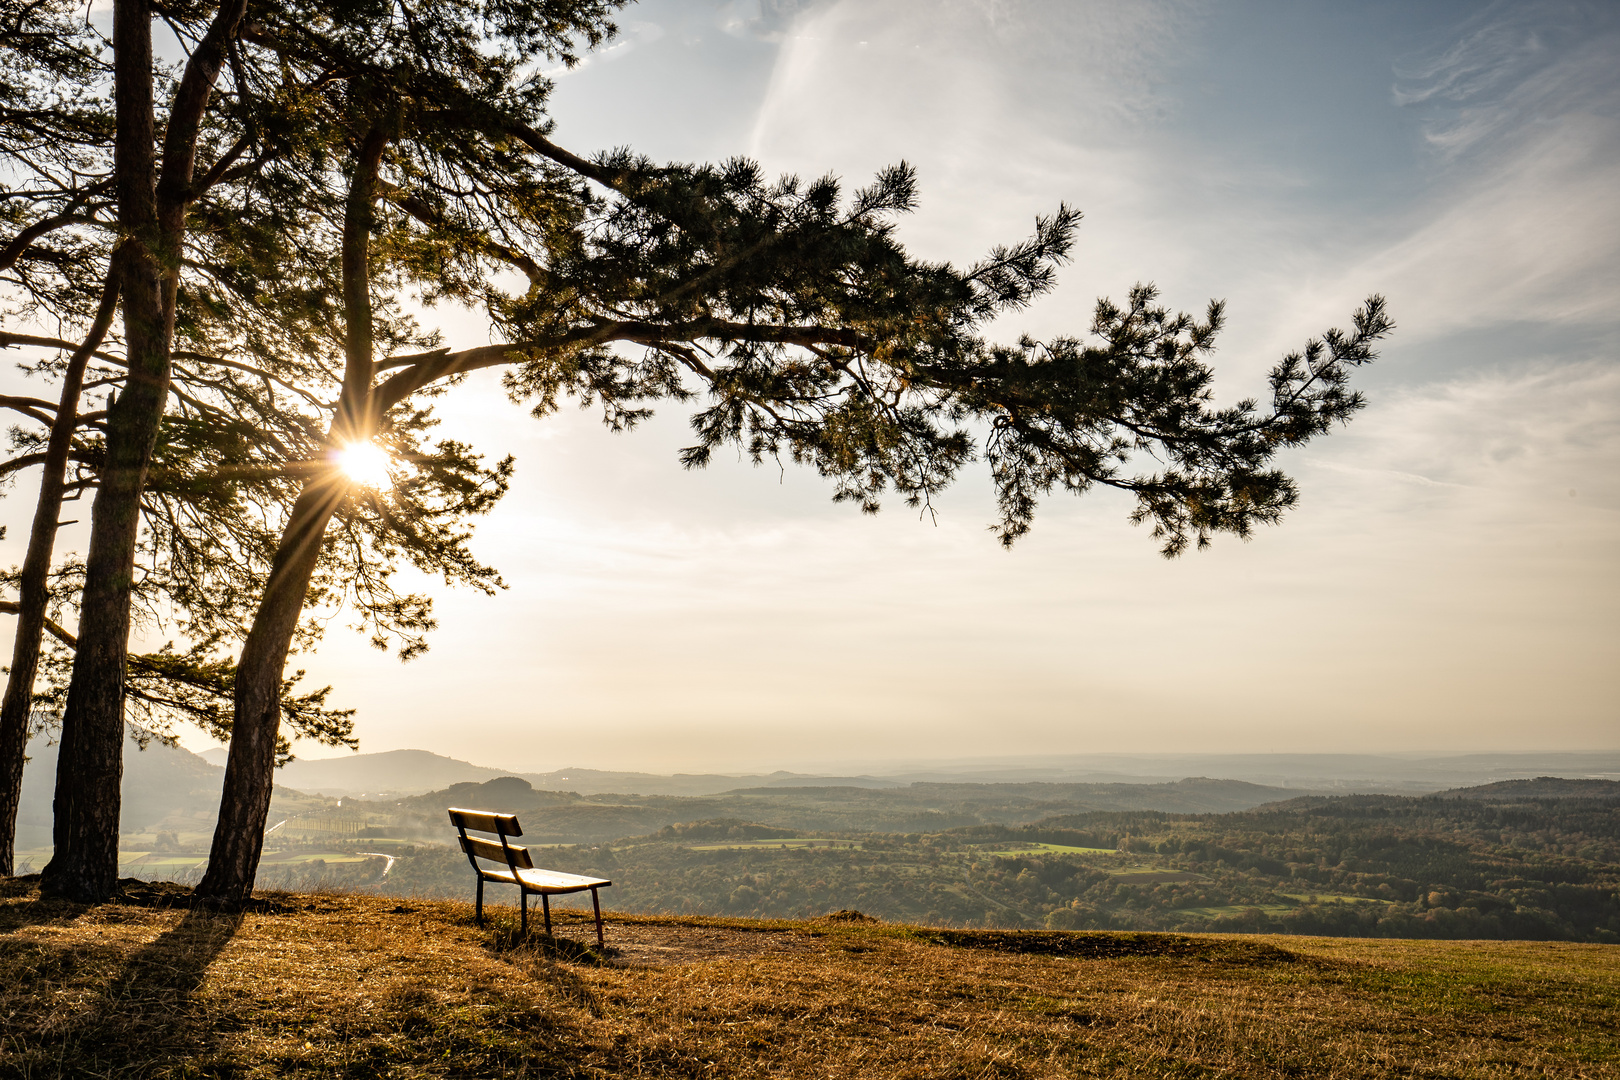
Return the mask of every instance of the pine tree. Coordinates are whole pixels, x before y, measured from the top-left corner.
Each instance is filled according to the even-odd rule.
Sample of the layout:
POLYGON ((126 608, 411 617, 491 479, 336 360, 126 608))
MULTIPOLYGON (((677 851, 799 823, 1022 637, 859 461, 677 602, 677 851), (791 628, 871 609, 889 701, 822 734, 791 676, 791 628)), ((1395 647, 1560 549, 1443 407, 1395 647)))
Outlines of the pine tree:
MULTIPOLYGON (((298 87, 282 87, 258 116, 205 115, 198 137, 215 163, 192 189, 181 265, 174 282, 169 415, 161 419, 137 510, 144 531, 134 550, 142 571, 128 575, 126 601, 155 619, 179 615, 190 646, 126 659, 117 731, 89 741, 104 765, 121 754, 124 703, 144 729, 163 735, 177 716, 228 736, 236 665, 217 652, 240 640, 274 548, 279 515, 323 452, 319 437, 330 409, 323 352, 331 353, 334 267, 317 261, 288 276, 301 254, 275 182, 257 182, 250 193, 237 184, 294 142, 320 135, 276 124, 299 107, 298 87)), ((0 330, 0 345, 30 345, 61 350, 32 366, 33 373, 62 382, 62 401, 0 399, 46 430, 13 429, 14 457, 0 464, 0 475, 44 465, 28 559, 17 576, 19 625, 0 736, 0 871, 9 872, 12 834, 30 716, 37 707, 60 715, 70 689, 61 676, 75 654, 62 647, 44 658, 49 688, 36 695, 43 632, 79 644, 60 624, 85 578, 85 567, 49 567, 62 498, 101 486, 108 455, 106 412, 79 412, 81 393, 128 390, 130 350, 111 319, 121 275, 112 267, 103 282, 86 277, 84 266, 110 262, 118 226, 111 197, 113 122, 103 103, 111 71, 104 42, 63 5, 46 3, 4 12, 13 31, 0 34, 18 77, 0 103, 0 141, 17 184, 7 189, 4 281, 11 287, 9 319, 90 326, 83 341, 0 330)), ((396 522, 486 509, 505 490, 510 462, 486 466, 456 443, 425 444, 432 413, 421 408, 393 425, 392 449, 419 464, 417 481, 382 498, 349 500, 339 515, 345 526, 324 551, 318 573, 334 602, 350 602, 380 647, 396 641, 405 656, 420 650, 432 620, 428 598, 399 594, 390 583, 393 566, 403 557, 424 569, 491 590, 499 577, 469 557, 462 541, 442 534, 403 535, 396 522)), ((280 715, 294 733, 331 742, 351 742, 349 713, 325 708, 327 689, 299 693, 294 675, 275 690, 280 715)), ((109 883, 116 868, 117 775, 103 767, 87 795, 112 831, 87 845, 101 882, 109 883)), ((396 317, 381 336, 398 346, 431 344, 396 317)), ((82 780, 83 764, 71 739, 60 760, 70 783, 82 780)), ((209 14, 169 11, 171 26, 209 28, 209 14)), ((321 624, 308 621, 297 634, 306 647, 319 636, 321 624)))
MULTIPOLYGON (((51 888, 90 899, 109 886, 103 749, 120 675, 105 645, 127 623, 134 515, 143 498, 139 478, 163 431, 161 402, 129 394, 167 376, 175 331, 210 341, 216 372, 229 358, 328 408, 292 447, 244 450, 248 465, 274 477, 288 511, 273 538, 239 545, 263 579, 233 678, 232 741, 219 823, 202 897, 234 905, 252 890, 276 755, 283 673, 311 587, 367 590, 413 651, 431 620, 423 598, 389 598, 365 553, 443 567, 450 578, 489 588, 499 579, 467 552, 464 520, 498 498, 508 464, 484 467, 470 447, 445 443, 421 453, 429 400, 477 368, 504 367, 507 391, 543 417, 572 395, 618 430, 633 428, 657 401, 700 402, 683 464, 700 468, 718 447, 808 464, 833 481, 834 498, 874 513, 890 492, 920 507, 982 454, 998 490, 1004 544, 1028 532, 1041 497, 1103 485, 1131 491, 1166 556, 1279 519, 1298 493, 1272 459, 1350 417, 1362 403, 1347 381, 1391 326, 1380 298, 1272 370, 1270 402, 1213 408, 1207 359, 1224 316, 1217 303, 1200 319, 1171 313, 1140 285, 1122 307, 1100 301, 1088 336, 993 345, 981 328, 1052 287, 1080 216, 1066 207, 1037 220, 1033 236, 963 268, 908 256, 894 228, 917 199, 913 171, 900 164, 848 197, 834 178, 767 180, 753 162, 659 165, 624 150, 585 159, 551 142, 538 57, 566 60, 610 34, 609 4, 575 0, 445 1, 422 9, 362 2, 167 13, 197 36, 170 110, 165 139, 212 161, 198 183, 155 183, 163 205, 153 212, 129 183, 116 184, 123 231, 144 245, 120 253, 129 385, 109 426, 82 625, 98 627, 76 659, 66 718, 89 734, 72 752, 93 777, 82 797, 104 809, 69 818, 51 888), (455 350, 416 328, 398 307, 405 292, 482 311, 498 342, 455 350), (358 487, 342 474, 338 454, 369 443, 412 463, 379 487, 358 487), (333 559, 331 538, 357 529, 371 538, 333 559), (269 328, 253 313, 280 304, 289 329, 269 328), (229 94, 203 94, 228 66, 229 94)), ((152 112, 118 83, 117 176, 156 175, 156 157, 136 133, 152 112)), ((118 0, 114 55, 120 80, 140 68, 137 0, 118 0)), ((197 445, 210 445, 223 416, 203 408, 187 419, 197 445)), ((165 145, 163 176, 191 165, 165 145)))
MULTIPOLYGON (((1347 419, 1362 403, 1346 381, 1390 325, 1377 297, 1357 314, 1352 332, 1333 331, 1272 371, 1272 402, 1213 409, 1205 363, 1223 316, 1217 303, 1202 321, 1168 312, 1141 286, 1123 308, 1099 303, 1092 328, 1097 344, 1070 339, 992 347, 978 328, 1050 288, 1079 217, 1067 207, 1037 221, 1034 235, 964 269, 912 259, 894 238, 894 219, 915 204, 915 176, 902 164, 846 200, 834 179, 766 181, 752 162, 661 166, 623 151, 585 160, 546 137, 542 92, 511 93, 519 63, 496 48, 482 52, 457 4, 444 4, 411 28, 346 22, 344 36, 325 38, 266 25, 259 39, 289 66, 343 70, 349 94, 334 106, 345 138, 342 251, 345 357, 343 402, 328 437, 334 443, 366 441, 415 398, 478 368, 507 367, 506 388, 544 416, 570 395, 600 407, 610 428, 634 427, 655 400, 689 401, 700 387, 708 393, 683 463, 700 467, 720 445, 735 445, 756 460, 787 455, 834 480, 834 496, 874 512, 890 487, 911 505, 924 504, 982 451, 1001 494, 1003 543, 1027 532, 1038 500, 1056 486, 1079 493, 1098 483, 1132 491, 1167 555, 1278 519, 1297 493, 1269 459, 1347 419), (480 307, 505 343, 389 357, 377 349, 371 316, 380 273, 434 296, 480 307), (1129 471, 1144 450, 1166 464, 1149 474, 1129 471), (502 290, 516 268, 524 287, 502 290)), ((309 478, 287 526, 240 662, 231 756, 213 850, 199 893, 214 903, 239 903, 251 888, 270 790, 271 687, 279 676, 315 552, 346 482, 337 473, 309 478)))

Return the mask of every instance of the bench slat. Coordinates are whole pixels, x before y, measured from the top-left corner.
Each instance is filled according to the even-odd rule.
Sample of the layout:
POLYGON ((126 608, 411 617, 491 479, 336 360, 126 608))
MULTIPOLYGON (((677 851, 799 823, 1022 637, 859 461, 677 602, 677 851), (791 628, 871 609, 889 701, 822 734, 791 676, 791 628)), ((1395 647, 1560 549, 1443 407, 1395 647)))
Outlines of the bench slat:
POLYGON ((450 808, 448 811, 451 822, 458 827, 508 836, 522 836, 522 831, 515 815, 495 813, 484 811, 456 808, 450 808))
POLYGON ((538 891, 550 892, 579 891, 595 887, 611 886, 610 880, 537 869, 523 870, 519 875, 525 887, 531 892, 538 891))
POLYGON ((595 888, 609 886, 613 883, 609 880, 558 873, 550 871, 521 869, 516 879, 508 870, 480 870, 485 879, 520 885, 526 893, 553 895, 580 892, 595 888))
MULTIPOLYGON (((507 850, 497 843, 471 836, 463 836, 460 840, 463 851, 474 856, 504 865, 507 865, 507 850)), ((533 863, 527 848, 519 845, 510 845, 511 860, 518 868, 526 870, 533 868, 533 863)))

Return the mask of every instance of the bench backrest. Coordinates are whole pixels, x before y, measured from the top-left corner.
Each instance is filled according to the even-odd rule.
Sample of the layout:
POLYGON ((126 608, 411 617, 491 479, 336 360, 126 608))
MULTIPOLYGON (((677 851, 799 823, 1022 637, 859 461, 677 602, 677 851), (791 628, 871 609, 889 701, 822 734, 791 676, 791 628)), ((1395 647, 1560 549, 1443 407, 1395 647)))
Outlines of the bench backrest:
POLYGON ((460 829, 471 829, 506 836, 522 836, 522 831, 515 815, 468 809, 450 808, 448 811, 451 822, 460 829))
POLYGON ((481 875, 485 872, 477 863, 478 858, 505 865, 513 872, 522 869, 534 869, 534 864, 526 847, 509 843, 507 838, 523 835, 516 816, 486 811, 451 808, 447 811, 452 824, 457 828, 461 848, 468 856, 474 870, 481 875), (495 834, 496 842, 467 834, 469 830, 495 834))
POLYGON ((507 865, 514 869, 533 869, 534 865, 527 847, 515 845, 502 845, 475 837, 461 835, 460 840, 461 847, 468 855, 507 865))

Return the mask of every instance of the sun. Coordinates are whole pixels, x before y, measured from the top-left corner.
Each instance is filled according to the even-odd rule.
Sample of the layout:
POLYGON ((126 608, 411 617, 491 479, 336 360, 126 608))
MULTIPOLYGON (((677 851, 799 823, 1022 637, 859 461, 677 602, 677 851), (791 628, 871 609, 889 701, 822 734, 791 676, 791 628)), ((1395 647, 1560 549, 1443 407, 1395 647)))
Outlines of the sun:
POLYGON ((352 483, 374 488, 387 486, 391 481, 389 470, 390 459, 387 453, 371 442, 356 442, 344 446, 334 454, 337 465, 352 483))

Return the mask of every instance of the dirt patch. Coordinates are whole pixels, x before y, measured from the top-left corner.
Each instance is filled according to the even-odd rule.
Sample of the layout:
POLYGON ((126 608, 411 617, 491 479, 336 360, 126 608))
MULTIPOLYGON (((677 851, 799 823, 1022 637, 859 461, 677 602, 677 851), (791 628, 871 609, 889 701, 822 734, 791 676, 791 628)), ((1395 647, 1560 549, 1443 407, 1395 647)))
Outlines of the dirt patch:
POLYGON ((159 908, 190 908, 193 903, 193 891, 191 887, 174 882, 160 881, 145 881, 133 878, 120 879, 118 891, 113 902, 129 906, 159 908))
POLYGON ((1297 954, 1263 943, 1240 939, 1200 938, 1172 934, 1004 931, 972 931, 917 929, 910 934, 928 943, 957 948, 1021 954, 1103 959, 1121 957, 1173 958, 1239 965, 1292 963, 1300 959, 1297 954))
POLYGON ((515 921, 494 923, 485 932, 491 953, 511 963, 527 954, 547 960, 591 967, 650 968, 731 959, 806 953, 815 949, 819 931, 771 926, 702 925, 702 920, 686 918, 637 917, 604 919, 605 950, 597 945, 594 919, 588 915, 566 911, 552 913, 553 933, 549 938, 532 921, 530 934, 522 934, 515 921))
POLYGON ((818 946, 812 937, 800 932, 784 930, 751 931, 738 929, 615 923, 610 920, 605 930, 608 947, 605 962, 608 966, 645 967, 676 965, 737 958, 804 953, 816 950, 818 946))

